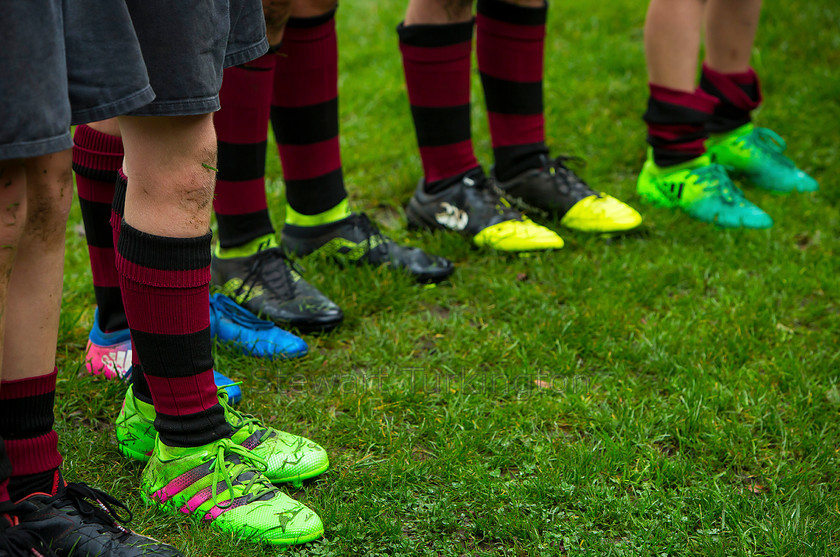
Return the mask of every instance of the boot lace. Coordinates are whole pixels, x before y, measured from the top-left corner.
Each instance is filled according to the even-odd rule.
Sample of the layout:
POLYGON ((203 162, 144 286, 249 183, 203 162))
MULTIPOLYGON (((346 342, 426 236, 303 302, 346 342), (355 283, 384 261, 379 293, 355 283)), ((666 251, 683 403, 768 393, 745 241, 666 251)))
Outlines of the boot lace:
POLYGON ((248 300, 252 291, 260 282, 266 285, 268 289, 278 294, 282 299, 287 300, 293 299, 296 293, 295 280, 292 273, 302 274, 302 272, 280 248, 269 248, 260 251, 253 255, 250 268, 241 285, 236 292, 236 298, 243 297, 248 300))
POLYGON ((694 170, 690 173, 697 177, 697 181, 705 184, 703 190, 724 199, 728 204, 735 204, 746 199, 743 193, 732 181, 729 177, 724 167, 718 164, 711 164, 694 170))

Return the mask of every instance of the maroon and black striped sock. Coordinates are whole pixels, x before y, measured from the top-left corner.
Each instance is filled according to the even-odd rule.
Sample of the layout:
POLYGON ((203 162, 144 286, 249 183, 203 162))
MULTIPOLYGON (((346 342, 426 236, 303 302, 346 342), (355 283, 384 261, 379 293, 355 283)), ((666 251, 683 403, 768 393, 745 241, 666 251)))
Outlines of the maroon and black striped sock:
POLYGON ((210 252, 211 233, 195 238, 174 238, 151 235, 133 228, 123 219, 120 227, 117 251, 117 267, 134 348, 138 355, 157 415, 155 425, 162 442, 170 446, 199 446, 230 435, 231 429, 227 422, 214 385, 209 312, 210 252))
POLYGON ((337 44, 335 26, 335 9, 325 14, 310 18, 290 18, 287 24, 282 45, 278 52, 271 112, 271 120, 283 169, 288 204, 296 212, 305 215, 316 215, 334 207, 347 197, 343 176, 339 144, 337 44))
POLYGON ((714 110, 714 114, 706 126, 708 133, 725 133, 751 122, 751 112, 757 108, 762 102, 762 95, 758 77, 752 68, 744 72, 736 73, 723 73, 715 71, 704 63, 701 77, 700 86, 703 91, 714 97, 719 101, 714 110))
POLYGON ((218 143, 218 173, 215 191, 214 209, 217 217, 220 248, 228 248, 240 246, 258 238, 275 232, 267 208, 265 189, 265 165, 270 103, 276 55, 268 54, 246 64, 226 69, 220 93, 221 109, 213 115, 218 143))
POLYGON ((701 156, 706 152, 705 141, 708 136, 706 127, 713 113, 718 100, 699 89, 692 93, 668 88, 651 83, 647 110, 643 117, 648 126, 648 134, 647 139, 653 150, 654 162, 660 167, 676 165, 701 156))
POLYGON ((11 476, 13 468, 5 450, 5 445, 2 436, 0 436, 0 504, 10 501, 10 497, 8 489, 9 480, 11 476))
POLYGON ((471 136, 470 103, 470 76, 473 21, 438 25, 400 25, 397 30, 399 37, 408 95, 424 171, 426 192, 433 193, 442 191, 459 182, 461 176, 479 166, 475 156, 471 136))
POLYGON ((478 66, 484 91, 495 162, 495 174, 501 180, 508 180, 527 170, 539 167, 548 152, 545 142, 545 127, 543 109, 544 44, 547 12, 547 4, 540 8, 519 6, 499 0, 479 0, 477 4, 476 33, 476 46, 478 66))
POLYGON ((99 313, 99 325, 104 333, 127 328, 115 264, 114 242, 109 221, 117 173, 121 166, 124 153, 121 138, 102 133, 86 125, 79 125, 74 133, 73 168, 75 172, 80 205, 89 252, 94 291, 99 313))
MULTIPOLYGON (((110 219, 113 241, 113 245, 119 245, 120 226, 123 218, 127 188, 127 178, 120 168, 117 173, 110 219)), ((131 380, 133 387, 133 392, 134 396, 147 403, 152 404, 151 394, 147 385, 141 364, 132 338, 132 363, 131 380)), ((115 273, 116 271, 116 261, 115 263, 115 273)))
POLYGON ((54 404, 57 369, 50 373, 30 378, 0 382, 0 435, 5 441, 5 450, 12 465, 12 473, 7 487, 11 500, 18 500, 34 492, 40 492, 54 494, 57 487, 56 472, 63 461, 58 449, 58 436, 54 429, 54 404))

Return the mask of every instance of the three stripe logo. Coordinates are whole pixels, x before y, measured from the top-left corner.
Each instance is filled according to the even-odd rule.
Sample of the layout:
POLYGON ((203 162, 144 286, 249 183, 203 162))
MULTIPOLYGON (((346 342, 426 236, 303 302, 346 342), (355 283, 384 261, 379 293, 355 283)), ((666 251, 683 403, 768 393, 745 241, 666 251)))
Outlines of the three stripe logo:
POLYGON ((672 198, 681 199, 684 190, 685 182, 670 182, 668 183, 662 183, 661 191, 672 198))

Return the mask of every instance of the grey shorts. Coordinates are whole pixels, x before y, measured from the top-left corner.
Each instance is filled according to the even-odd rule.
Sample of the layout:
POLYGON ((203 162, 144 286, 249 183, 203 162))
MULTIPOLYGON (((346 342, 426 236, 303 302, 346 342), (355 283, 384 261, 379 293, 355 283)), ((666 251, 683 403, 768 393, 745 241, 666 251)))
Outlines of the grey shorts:
POLYGON ((115 0, 44 0, 37 2, 29 0, 5 0, 0 14, 0 154, 0 160, 35 157, 72 147, 69 126, 108 118, 128 112, 146 104, 154 97, 125 4, 115 0))
POLYGON ((172 116, 204 114, 219 110, 219 93, 224 67, 242 64, 263 55, 268 49, 261 0, 126 0, 141 47, 152 86, 156 96, 154 101, 132 112, 132 115, 172 116))

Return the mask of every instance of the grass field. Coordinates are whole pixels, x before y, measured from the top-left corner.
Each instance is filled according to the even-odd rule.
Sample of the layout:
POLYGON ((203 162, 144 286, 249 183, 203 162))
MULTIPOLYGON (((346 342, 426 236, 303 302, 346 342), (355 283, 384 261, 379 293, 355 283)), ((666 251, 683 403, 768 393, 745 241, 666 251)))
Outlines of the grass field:
MULTIPOLYGON (((268 363, 238 356, 228 347, 217 348, 218 369, 245 382, 243 408, 279 427, 313 438, 330 452, 332 470, 291 494, 317 510, 327 526, 324 540, 287 552, 291 555, 594 555, 813 556, 840 555, 840 314, 838 181, 840 146, 840 6, 835 0, 767 1, 753 59, 767 99, 756 120, 786 137, 791 156, 822 183, 818 195, 783 196, 747 189, 747 195, 776 220, 768 231, 724 231, 671 212, 639 205, 634 184, 645 150, 642 113, 647 96, 642 37, 646 2, 567 0, 551 5, 545 89, 549 142, 555 152, 582 156, 589 164, 580 172, 593 184, 644 211, 644 234, 610 240, 564 231, 565 250, 522 258, 475 250, 457 236, 406 232, 403 209, 421 172, 405 91, 395 31, 404 2, 348 2, 338 13, 343 166, 354 206, 374 214, 392 236, 453 258, 458 268, 450 283, 421 289, 402 276, 363 269, 339 270, 324 263, 306 264, 308 278, 344 308, 347 322, 332 334, 309 338, 310 356, 291 363, 268 363)), ((141 467, 122 458, 116 449, 113 426, 125 387, 82 374, 81 362, 95 307, 78 206, 71 214, 60 346, 57 417, 68 480, 85 480, 124 498, 135 512, 134 528, 173 543, 192 556, 270 555, 273 551, 234 541, 203 526, 145 508, 137 491, 141 467)), ((473 129, 479 160, 493 164, 478 74, 474 79, 473 129)), ((280 166, 272 152, 269 173, 273 217, 281 224, 283 197, 280 166)))

